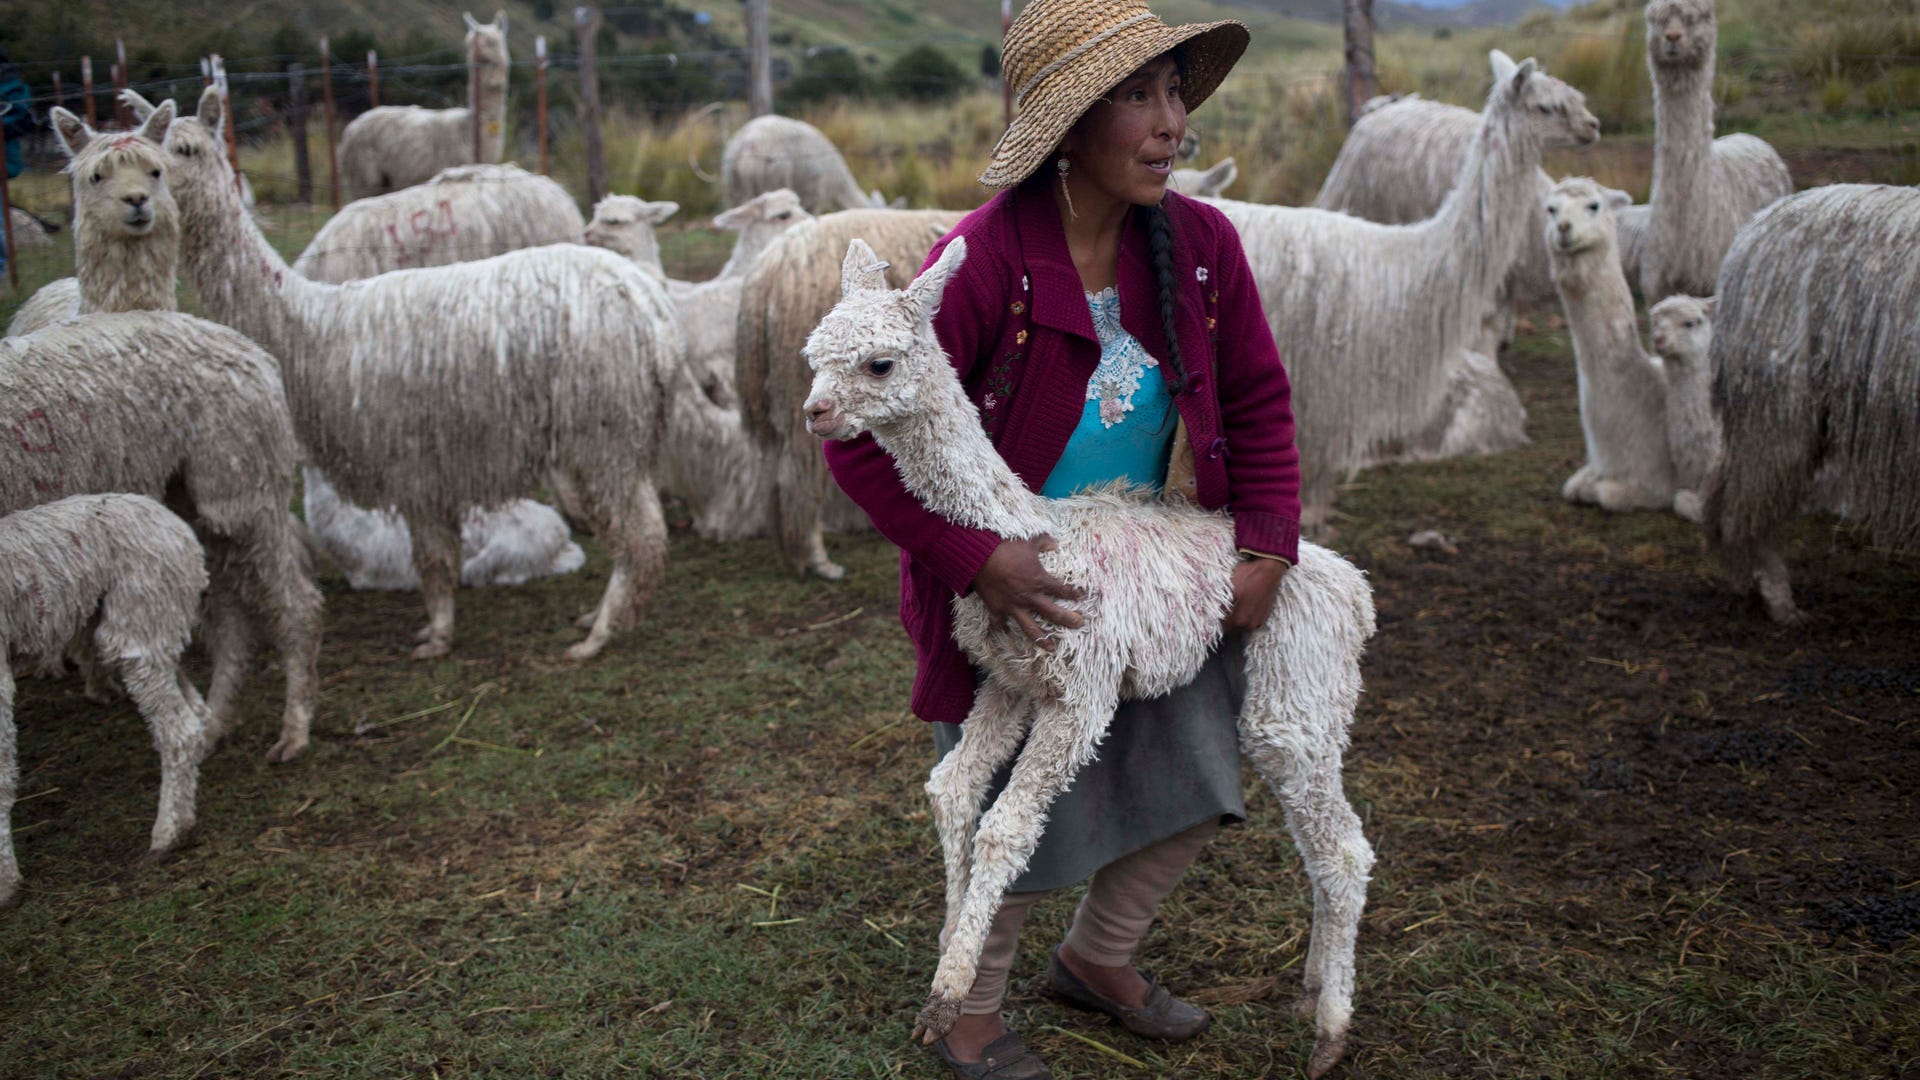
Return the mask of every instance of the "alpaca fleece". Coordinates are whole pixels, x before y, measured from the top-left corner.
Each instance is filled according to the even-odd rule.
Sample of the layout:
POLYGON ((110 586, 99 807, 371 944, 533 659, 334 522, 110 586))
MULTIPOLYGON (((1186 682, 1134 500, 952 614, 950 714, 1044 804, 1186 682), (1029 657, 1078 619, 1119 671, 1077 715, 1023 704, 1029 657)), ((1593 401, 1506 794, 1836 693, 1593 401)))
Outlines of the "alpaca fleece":
POLYGON ((289 513, 296 450, 285 392, 272 359, 260 347, 227 327, 177 313, 138 312, 83 315, 27 336, 0 341, 0 421, 19 437, 0 441, 0 514, 79 494, 126 491, 169 500, 193 526, 208 554, 212 584, 207 605, 207 645, 214 664, 208 699, 218 734, 229 728, 246 680, 254 638, 262 628, 273 638, 286 673, 286 703, 279 737, 266 756, 272 761, 291 761, 305 749, 316 696, 321 602, 299 526, 289 513))
MULTIPOLYGON (((1041 558, 1051 573, 1086 591, 1083 627, 1054 629, 1055 650, 1038 652, 1021 632, 991 617, 977 594, 955 599, 955 638, 986 677, 956 749, 935 768, 927 785, 947 864, 948 903, 943 956, 915 1033, 930 1042, 950 1031, 972 982, 992 916, 1038 844, 1051 805, 1095 755, 1120 699, 1158 696, 1193 679, 1222 635, 1237 557, 1230 517, 1119 485, 1055 501, 1031 493, 995 450, 933 332, 932 319, 947 282, 967 254, 965 238, 951 241, 938 261, 900 293, 888 291, 873 249, 856 239, 841 269, 845 296, 809 337, 804 355, 816 374, 806 410, 819 437, 845 439, 870 431, 895 461, 907 487, 934 514, 1009 538, 1055 537, 1059 547, 1041 558), (1019 752, 1002 795, 981 814, 990 779, 1019 752)), ((1305 969, 1305 1008, 1317 1025, 1308 1075, 1320 1078, 1343 1056, 1351 1020, 1355 941, 1374 855, 1342 790, 1341 764, 1361 683, 1360 658, 1375 623, 1370 589, 1360 571, 1325 548, 1302 542, 1299 563, 1284 575, 1270 621, 1246 640, 1247 696, 1239 722, 1244 753, 1279 797, 1312 884, 1315 912, 1305 969)))
POLYGON ((1709 357, 1716 299, 1674 295, 1652 306, 1647 313, 1653 348, 1662 360, 1667 386, 1665 413, 1668 451, 1673 465, 1675 489, 1673 507, 1675 514, 1695 523, 1702 521, 1701 496, 1705 478, 1717 454, 1722 432, 1711 405, 1712 370, 1709 357))
POLYGON ((194 827, 198 767, 211 745, 212 720, 201 697, 180 671, 177 660, 189 641, 208 580, 201 548, 186 524, 152 500, 135 494, 78 495, 0 516, 0 909, 17 901, 21 878, 12 844, 10 816, 18 794, 19 766, 11 656, 57 665, 68 644, 84 636, 90 644, 89 661, 107 665, 118 675, 148 726, 161 761, 160 797, 148 849, 155 854, 172 850, 194 827))
POLYGON ((586 223, 570 195, 558 183, 510 164, 463 165, 445 169, 423 184, 349 203, 329 220, 292 266, 308 279, 338 283, 372 276, 392 270, 446 265, 549 244, 581 242, 586 223))
POLYGON ((792 227, 765 251, 746 277, 738 322, 736 378, 744 426, 762 461, 759 467, 771 476, 772 518, 777 546, 797 571, 836 581, 845 571, 827 556, 822 525, 848 530, 870 527, 865 514, 835 489, 830 496, 825 459, 799 419, 799 409, 810 391, 811 377, 799 357, 810 331, 839 300, 839 264, 852 238, 864 238, 889 265, 888 281, 897 286, 910 281, 933 247, 965 214, 957 211, 857 210, 832 214, 792 227))
POLYGON ((1490 357, 1471 349, 1524 247, 1539 240, 1526 231, 1543 145, 1592 143, 1599 129, 1578 92, 1525 62, 1517 65, 1497 49, 1490 57, 1495 82, 1453 190, 1435 217, 1415 225, 1383 225, 1331 211, 1215 200, 1240 232, 1280 352, 1288 364, 1301 455, 1303 528, 1325 528, 1336 483, 1344 474, 1380 460, 1423 460, 1510 449, 1526 443, 1524 406, 1490 357))
POLYGON ((728 207, 738 206, 760 194, 782 188, 793 190, 809 212, 820 216, 834 211, 886 206, 879 193, 862 191, 836 147, 818 128, 799 120, 770 114, 750 120, 732 135, 722 153, 722 189, 728 207))
POLYGON ((615 567, 587 638, 567 652, 573 660, 597 656, 617 626, 632 619, 657 584, 665 562, 666 534, 653 477, 663 406, 663 373, 685 351, 684 335, 657 280, 610 252, 577 245, 554 245, 441 267, 398 271, 343 285, 310 282, 287 267, 238 203, 221 147, 221 101, 203 93, 196 116, 176 122, 166 137, 185 228, 184 261, 201 301, 214 316, 248 333, 281 360, 298 432, 311 460, 344 497, 366 508, 395 511, 409 523, 429 621, 416 657, 443 656, 451 646, 462 520, 469 507, 494 507, 549 482, 610 547, 615 567))
POLYGON ((1740 226, 1762 208, 1794 190, 1787 166, 1770 145, 1752 135, 1736 134, 1715 140, 1713 107, 1716 31, 1714 0, 1651 0, 1645 10, 1647 63, 1653 80, 1656 130, 1652 181, 1645 234, 1636 242, 1640 251, 1639 282, 1644 299, 1651 304, 1676 293, 1711 296, 1726 251, 1740 226))
POLYGON ((1781 527, 1796 516, 1822 466, 1832 472, 1833 500, 1871 543, 1897 551, 1920 547, 1920 408, 1920 258, 1920 189, 1872 185, 1835 185, 1810 190, 1773 203, 1740 230, 1721 270, 1710 353, 1713 376, 1713 407, 1724 427, 1720 457, 1707 476, 1703 513, 1707 547, 1737 583, 1756 582, 1772 618, 1789 624, 1803 617, 1792 601, 1781 527))
MULTIPOLYGON (((1313 205, 1385 224, 1410 224, 1425 221, 1439 211, 1458 178, 1480 125, 1480 114, 1458 106, 1425 100, 1416 94, 1398 98, 1373 98, 1352 127, 1313 205)), ((1472 350, 1491 356, 1510 338, 1521 306, 1553 302, 1554 293, 1544 246, 1530 241, 1545 230, 1544 203, 1554 181, 1542 169, 1535 174, 1534 192, 1524 206, 1516 204, 1511 212, 1525 214, 1528 238, 1482 333, 1471 345, 1472 350)))
POLYGON ((476 163, 474 149, 474 112, 478 111, 480 129, 480 163, 496 163, 503 159, 510 59, 506 36, 506 15, 500 10, 489 24, 480 24, 469 14, 462 14, 467 28, 463 53, 468 69, 467 106, 436 111, 415 106, 381 106, 365 111, 344 128, 338 150, 342 183, 348 200, 355 200, 422 183, 449 166, 476 163))
POLYGON ((1560 180, 1546 201, 1543 240, 1549 254, 1554 282, 1566 313, 1575 353, 1578 394, 1587 461, 1566 481, 1561 493, 1568 501, 1596 505, 1611 511, 1669 508, 1674 500, 1673 470, 1666 437, 1666 376, 1659 362, 1642 351, 1631 292, 1618 260, 1609 191, 1586 177, 1560 180))

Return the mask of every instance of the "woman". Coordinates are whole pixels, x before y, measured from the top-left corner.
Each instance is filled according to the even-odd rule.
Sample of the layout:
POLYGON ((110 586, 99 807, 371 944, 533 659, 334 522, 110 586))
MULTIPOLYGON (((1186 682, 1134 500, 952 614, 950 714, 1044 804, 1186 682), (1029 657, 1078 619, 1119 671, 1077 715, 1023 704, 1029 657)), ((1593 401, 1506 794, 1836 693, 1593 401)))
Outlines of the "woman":
MULTIPOLYGON (((1162 487, 1171 461, 1191 458, 1192 496, 1211 509, 1230 505, 1241 552, 1225 643, 1192 684, 1160 699, 1122 704, 1098 758, 1055 805, 1039 848, 998 914, 960 1021, 937 1048, 957 1077, 1046 1078, 1048 1069, 1005 1025, 999 1011, 1021 924, 1040 896, 1093 875, 1068 937, 1054 952, 1050 984, 1068 1002, 1112 1015, 1138 1034, 1174 1040, 1197 1036, 1209 1018, 1134 969, 1131 955, 1159 906, 1221 822, 1244 819, 1235 726, 1242 691, 1238 634, 1263 625, 1298 545, 1298 477, 1288 385, 1236 234, 1219 212, 1166 190, 1188 111, 1209 96, 1247 45, 1247 29, 1235 21, 1168 27, 1137 0, 1032 0, 1008 31, 1003 56, 1018 111, 980 182, 1003 190, 933 249, 930 264, 953 236, 966 236, 969 256, 948 286, 934 327, 1001 454, 1032 489, 1054 497, 1118 479, 1162 487)), ((869 437, 825 446, 836 481, 902 550, 902 616, 919 658, 911 706, 931 722, 942 754, 957 743, 976 677, 951 636, 951 599, 970 590, 1046 649, 1048 625, 1079 626, 1074 591, 1044 571, 1038 557, 1051 541, 1008 540, 935 517, 906 492, 886 454, 869 437)))

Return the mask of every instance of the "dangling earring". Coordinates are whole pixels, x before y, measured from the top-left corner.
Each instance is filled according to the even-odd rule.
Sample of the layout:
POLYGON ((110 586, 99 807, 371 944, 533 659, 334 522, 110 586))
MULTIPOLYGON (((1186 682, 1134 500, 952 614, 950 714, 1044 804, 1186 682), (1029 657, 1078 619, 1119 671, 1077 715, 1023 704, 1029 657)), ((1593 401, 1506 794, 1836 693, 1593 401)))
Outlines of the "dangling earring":
POLYGON ((1056 160, 1056 165, 1064 198, 1068 206, 1071 218, 1078 218, 1073 206, 1067 182, 1067 177, 1070 167, 1069 159, 1063 154, 1056 160))

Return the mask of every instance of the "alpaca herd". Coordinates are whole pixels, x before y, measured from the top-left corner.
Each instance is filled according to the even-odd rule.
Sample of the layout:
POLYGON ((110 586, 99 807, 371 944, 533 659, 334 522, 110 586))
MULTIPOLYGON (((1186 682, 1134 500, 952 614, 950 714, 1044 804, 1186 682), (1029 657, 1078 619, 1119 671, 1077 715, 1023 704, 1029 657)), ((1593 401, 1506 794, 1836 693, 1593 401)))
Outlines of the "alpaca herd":
MULTIPOLYGON (((127 93, 137 127, 105 135, 59 107, 52 111, 73 186, 76 276, 49 284, 19 309, 1 343, 0 557, 0 908, 19 898, 9 822, 18 776, 12 659, 81 670, 91 697, 120 682, 150 728, 163 765, 151 850, 174 848, 193 826, 198 765, 234 723, 260 640, 270 641, 285 676, 284 712, 267 760, 288 763, 306 749, 320 685, 321 603, 312 557, 320 551, 354 589, 419 589, 427 615, 411 656, 430 660, 453 650, 456 586, 513 585, 584 566, 569 526, 588 528, 611 556, 607 585, 566 659, 589 661, 637 621, 668 569, 664 496, 684 504, 696 534, 723 543, 764 535, 794 572, 840 579, 825 533, 869 528, 866 516, 829 485, 818 442, 873 432, 914 494, 940 515, 1007 537, 1057 536, 1047 568, 1087 591, 1087 624, 1038 654, 967 596, 956 605, 955 635, 983 677, 965 737, 927 782, 948 878, 944 948, 918 1031, 935 1039, 952 1027, 1001 898, 1031 856, 1054 800, 1096 754, 1117 702, 1183 684, 1217 644, 1235 554, 1227 516, 1115 487, 1057 501, 1035 497, 995 453, 931 331, 931 314, 967 248, 941 243, 963 211, 888 208, 817 128, 781 116, 753 119, 727 143, 716 227, 739 232, 725 267, 704 282, 668 278, 656 233, 680 205, 614 194, 585 217, 564 187, 504 160, 508 54, 505 17, 467 23, 468 105, 460 109, 373 108, 348 125, 340 156, 352 201, 288 264, 247 211, 226 154, 226 101, 209 87, 190 117, 127 93), (212 661, 205 701, 178 667, 196 633, 212 661), (206 319, 177 311, 176 280, 184 277, 206 319), (1010 761, 1013 780, 989 808, 987 781, 1010 761), (879 379, 868 362, 881 351, 897 362, 879 379), (304 526, 290 511, 302 475, 304 526)), ((1479 112, 1414 97, 1370 102, 1310 208, 1221 199, 1238 166, 1177 170, 1173 189, 1216 206, 1234 225, 1293 386, 1305 530, 1325 543, 1340 481, 1373 465, 1497 453, 1526 444, 1526 408, 1496 359, 1523 309, 1558 302, 1571 340, 1585 456, 1560 494, 1610 512, 1666 510, 1699 524, 1709 552, 1782 623, 1797 622, 1782 527, 1808 507, 1838 513, 1888 549, 1919 547, 1920 190, 1841 184, 1796 194, 1780 155, 1751 135, 1713 136, 1713 0, 1650 0, 1644 14, 1656 120, 1651 196, 1644 207, 1584 176, 1555 180, 1541 166, 1547 148, 1591 146, 1601 132, 1579 89, 1494 49, 1491 87, 1479 112)), ((1316 1029, 1308 1074, 1322 1076, 1343 1056, 1352 1017, 1355 941, 1374 857, 1340 781, 1374 610, 1366 577, 1327 548, 1308 542, 1280 587, 1274 621, 1249 639, 1241 748, 1283 806, 1315 898, 1303 1004, 1316 1029)))

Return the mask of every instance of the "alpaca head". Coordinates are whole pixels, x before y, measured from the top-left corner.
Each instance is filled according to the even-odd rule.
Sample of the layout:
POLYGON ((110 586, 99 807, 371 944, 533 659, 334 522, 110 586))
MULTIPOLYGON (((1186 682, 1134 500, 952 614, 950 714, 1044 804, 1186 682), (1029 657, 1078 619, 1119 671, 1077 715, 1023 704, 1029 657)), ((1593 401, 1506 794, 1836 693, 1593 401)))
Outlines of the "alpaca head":
POLYGON ((1590 250, 1613 251, 1617 245, 1617 232, 1612 213, 1632 202, 1628 193, 1604 187, 1586 177, 1571 177, 1559 181, 1549 194, 1546 203, 1547 220, 1544 241, 1550 254, 1558 257, 1590 250))
POLYGON ((1712 336, 1712 322, 1716 305, 1715 297, 1700 298, 1675 294, 1654 305, 1648 313, 1654 351, 1671 366, 1700 364, 1706 360, 1712 336))
POLYGON ((1587 108, 1584 95, 1564 82, 1541 71, 1532 57, 1516 64, 1505 52, 1495 49, 1490 52, 1490 62, 1494 77, 1494 96, 1504 95, 1515 110, 1523 114, 1540 145, 1547 147, 1589 146, 1600 137, 1599 122, 1587 108))
POLYGON ((864 240, 854 239, 842 264, 842 298, 811 332, 802 353, 816 375, 804 409, 809 431, 823 439, 847 440, 871 430, 879 433, 925 409, 951 409, 950 398, 940 390, 957 388, 956 376, 933 332, 932 322, 947 284, 966 258, 965 239, 956 237, 943 251, 940 258, 901 292, 887 289, 883 272, 887 266, 864 240))
POLYGON ((595 205, 592 218, 585 230, 584 239, 588 245, 606 248, 644 267, 657 268, 660 264, 659 249, 654 227, 670 218, 679 208, 679 204, 671 201, 649 202, 633 196, 609 195, 595 205))
POLYGON ((73 179, 77 232, 84 236, 131 238, 152 234, 158 222, 163 228, 174 225, 178 212, 167 182, 167 158, 160 144, 174 120, 174 105, 168 102, 144 116, 139 128, 130 133, 101 134, 66 109, 56 106, 51 114, 56 135, 70 159, 65 170, 73 179))
POLYGON ((506 36, 507 24, 505 11, 497 11, 492 22, 483 24, 474 19, 470 13, 462 13, 467 30, 464 46, 467 62, 478 68, 483 85, 490 90, 499 90, 506 87, 510 60, 506 36))
MULTIPOLYGON (((233 212, 245 212, 241 197, 235 186, 233 173, 226 156, 224 106, 217 86, 209 86, 202 93, 194 116, 177 119, 167 130, 164 146, 167 152, 169 176, 174 194, 182 210, 190 219, 209 220, 225 211, 230 200, 233 212)), ((191 247, 197 230, 188 229, 186 236, 187 246, 191 247)))
POLYGON ((1712 58, 1716 38, 1714 0, 1651 0, 1644 9, 1647 29, 1646 47, 1649 60, 1657 69, 1685 70, 1702 68, 1712 58))
POLYGON ((798 195, 788 188, 779 188, 762 194, 713 218, 712 223, 715 227, 742 231, 740 243, 752 250, 760 250, 790 227, 814 219, 805 209, 798 195))

